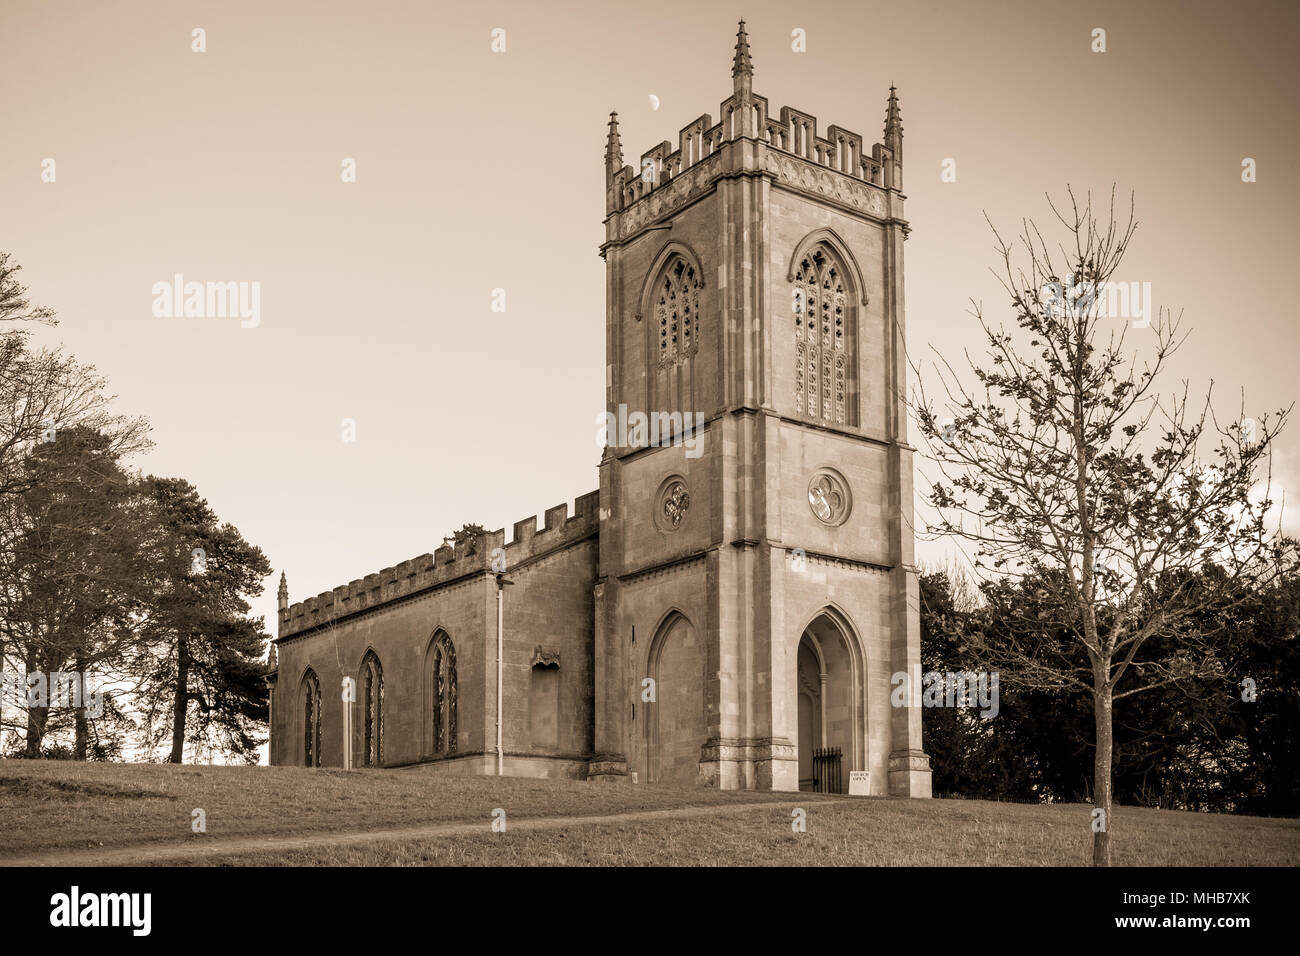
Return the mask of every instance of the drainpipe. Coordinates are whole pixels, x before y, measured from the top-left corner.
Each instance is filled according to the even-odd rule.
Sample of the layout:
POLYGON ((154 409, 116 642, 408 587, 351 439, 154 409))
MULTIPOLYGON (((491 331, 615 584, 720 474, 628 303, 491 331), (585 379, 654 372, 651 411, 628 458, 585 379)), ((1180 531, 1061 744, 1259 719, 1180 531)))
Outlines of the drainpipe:
POLYGON ((342 707, 343 711, 343 765, 345 770, 351 770, 353 766, 352 753, 352 710, 355 699, 355 679, 346 675, 343 679, 342 707))
POLYGON ((503 669, 502 665, 503 651, 503 604, 504 584, 502 574, 496 574, 497 592, 497 646, 496 669, 496 773, 498 777, 503 775, 502 719, 503 709, 502 699, 503 685, 503 669))

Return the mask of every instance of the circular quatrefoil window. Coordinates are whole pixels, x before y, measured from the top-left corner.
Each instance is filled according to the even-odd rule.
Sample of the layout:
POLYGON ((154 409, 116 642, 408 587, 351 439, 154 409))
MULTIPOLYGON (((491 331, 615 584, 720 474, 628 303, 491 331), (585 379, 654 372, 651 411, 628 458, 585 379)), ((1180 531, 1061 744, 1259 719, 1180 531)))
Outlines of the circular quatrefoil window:
POLYGON ((828 469, 821 469, 813 475, 808 488, 808 499, 810 508, 815 516, 823 523, 834 526, 842 524, 848 517, 851 503, 847 485, 841 476, 828 469))
POLYGON ((691 501, 685 482, 680 476, 673 476, 666 480, 661 486, 656 505, 656 522, 663 531, 675 531, 682 525, 686 518, 691 501))

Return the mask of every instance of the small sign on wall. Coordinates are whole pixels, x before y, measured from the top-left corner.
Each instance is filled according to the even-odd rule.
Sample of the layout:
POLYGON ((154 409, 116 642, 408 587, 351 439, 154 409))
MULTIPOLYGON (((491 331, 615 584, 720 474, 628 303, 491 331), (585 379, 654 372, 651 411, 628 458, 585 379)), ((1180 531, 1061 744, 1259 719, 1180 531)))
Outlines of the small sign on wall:
POLYGON ((849 795, 859 795, 863 796, 870 795, 869 783, 870 771, 850 771, 849 776, 849 795))

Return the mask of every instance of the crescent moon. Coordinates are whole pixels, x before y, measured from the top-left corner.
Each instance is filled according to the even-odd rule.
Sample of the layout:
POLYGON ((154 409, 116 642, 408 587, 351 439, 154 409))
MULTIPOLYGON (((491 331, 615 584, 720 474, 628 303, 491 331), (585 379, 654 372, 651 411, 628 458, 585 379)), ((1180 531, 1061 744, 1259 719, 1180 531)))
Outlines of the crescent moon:
POLYGON ((660 106, 660 100, 656 95, 652 94, 648 96, 652 110, 657 111, 660 106))

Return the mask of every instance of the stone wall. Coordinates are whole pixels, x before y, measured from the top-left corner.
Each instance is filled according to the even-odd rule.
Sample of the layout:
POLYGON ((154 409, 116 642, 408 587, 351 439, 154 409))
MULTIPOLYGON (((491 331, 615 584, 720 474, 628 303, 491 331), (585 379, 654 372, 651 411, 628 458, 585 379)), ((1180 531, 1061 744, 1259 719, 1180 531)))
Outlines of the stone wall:
MULTIPOLYGON (((445 548, 295 605, 282 614, 272 706, 272 763, 304 763, 303 678, 310 667, 320 681, 323 699, 321 737, 322 764, 343 765, 342 682, 346 675, 360 681, 361 661, 373 649, 384 669, 383 764, 393 766, 430 759, 432 749, 425 659, 436 633, 444 630, 455 646, 458 680, 457 761, 476 754, 495 755, 497 587, 493 568, 505 568, 505 592, 503 678, 503 743, 506 754, 584 760, 592 748, 592 592, 598 548, 597 494, 577 498, 572 517, 566 504, 547 510, 540 531, 535 516, 516 523, 509 544, 502 530, 485 533, 455 549, 445 548), (530 687, 533 667, 540 662, 559 669, 554 739, 539 748, 531 742, 530 687)), ((353 764, 361 763, 363 710, 353 705, 353 764)), ((559 772, 571 776, 572 766, 561 766, 559 772)))

